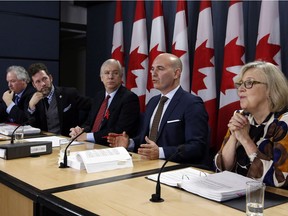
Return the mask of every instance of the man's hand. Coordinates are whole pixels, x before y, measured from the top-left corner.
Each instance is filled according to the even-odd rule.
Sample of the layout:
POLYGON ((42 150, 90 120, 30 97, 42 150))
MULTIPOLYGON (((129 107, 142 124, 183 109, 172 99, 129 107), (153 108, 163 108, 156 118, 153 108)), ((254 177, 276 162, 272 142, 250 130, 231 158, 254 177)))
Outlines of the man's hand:
POLYGON ((78 126, 74 127, 76 128, 70 128, 70 132, 69 135, 72 139, 82 132, 82 131, 85 129, 78 126))
POLYGON ((159 159, 159 148, 157 144, 151 140, 146 136, 145 139, 147 143, 145 144, 141 144, 139 149, 138 150, 138 154, 142 155, 144 158, 152 160, 159 159))
POLYGON ((38 102, 42 99, 43 99, 43 94, 40 92, 35 92, 29 102, 29 107, 31 110, 35 110, 35 107, 38 102))
POLYGON ((129 144, 129 137, 126 133, 125 130, 122 134, 110 133, 108 134, 107 138, 107 142, 108 142, 110 147, 123 147, 127 149, 129 144))
POLYGON ((11 104, 13 100, 12 101, 14 93, 14 92, 10 90, 7 90, 6 93, 5 91, 2 97, 2 98, 5 103, 7 107, 11 104))

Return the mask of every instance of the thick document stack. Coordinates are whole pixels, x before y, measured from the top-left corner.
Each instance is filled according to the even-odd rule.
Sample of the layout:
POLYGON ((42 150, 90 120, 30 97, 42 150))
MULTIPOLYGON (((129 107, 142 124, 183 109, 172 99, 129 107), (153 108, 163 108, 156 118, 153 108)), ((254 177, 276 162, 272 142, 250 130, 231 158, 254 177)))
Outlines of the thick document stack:
MULTIPOLYGON (((16 129, 17 125, 7 124, 5 123, 1 123, 0 126, 0 133, 8 136, 11 136, 14 130, 16 129)), ((29 125, 25 125, 23 130, 24 135, 31 135, 38 134, 42 131, 38 128, 36 128, 29 125)))
MULTIPOLYGON (((170 186, 178 187, 187 191, 194 194, 216 201, 220 202, 232 199, 246 195, 246 182, 255 180, 246 177, 232 172, 226 171, 218 173, 213 174, 209 174, 190 168, 184 169, 162 173, 160 177, 160 182, 166 184, 170 186)), ((158 174, 154 174, 147 177, 147 178, 152 180, 157 181, 158 174)))
POLYGON ((102 171, 118 169, 123 168, 133 167, 133 163, 131 157, 125 148, 121 147, 118 147, 114 148, 97 149, 82 151, 71 153, 68 157, 68 166, 69 166, 76 169, 86 169, 87 173, 99 172, 102 171))
POLYGON ((0 147, 0 158, 7 159, 5 160, 20 158, 34 156, 43 155, 52 153, 52 142, 48 141, 44 141, 40 142, 28 142, 9 144, 1 144, 0 147))

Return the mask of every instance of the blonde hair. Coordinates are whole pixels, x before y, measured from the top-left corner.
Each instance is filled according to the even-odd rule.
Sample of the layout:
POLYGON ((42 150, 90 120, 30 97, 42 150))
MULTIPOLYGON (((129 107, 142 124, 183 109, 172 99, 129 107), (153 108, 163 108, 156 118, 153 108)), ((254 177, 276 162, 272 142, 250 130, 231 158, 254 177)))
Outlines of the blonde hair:
POLYGON ((237 78, 236 83, 237 82, 241 81, 244 75, 249 69, 254 68, 258 68, 260 72, 262 72, 266 79, 268 91, 269 93, 269 98, 271 107, 270 108, 272 112, 279 112, 286 108, 288 108, 288 82, 285 76, 281 70, 278 67, 271 63, 262 61, 255 61, 246 64, 243 66, 238 77, 237 78))

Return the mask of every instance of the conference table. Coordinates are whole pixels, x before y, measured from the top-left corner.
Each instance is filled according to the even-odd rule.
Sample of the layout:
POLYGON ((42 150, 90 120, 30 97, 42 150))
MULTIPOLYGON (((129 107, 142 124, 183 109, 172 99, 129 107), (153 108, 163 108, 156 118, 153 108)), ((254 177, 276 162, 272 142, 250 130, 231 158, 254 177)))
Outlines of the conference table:
MULTIPOLYGON (((231 208, 220 203, 209 200, 176 188, 170 187, 165 185, 161 185, 162 197, 166 201, 159 203, 150 202, 151 193, 155 193, 156 182, 146 179, 146 176, 157 173, 165 161, 161 160, 147 160, 136 154, 132 153, 133 167, 93 173, 88 173, 84 170, 79 170, 70 168, 62 169, 58 168, 58 163, 59 147, 54 147, 52 154, 35 157, 31 157, 9 160, 0 159, 0 216, 10 216, 19 215, 23 216, 74 215, 152 215, 192 215, 236 216, 244 215, 244 212, 231 208)), ((282 216, 287 215, 288 209, 288 202, 271 208, 265 209, 265 216, 276 215, 282 216)), ((85 142, 84 144, 71 146, 71 151, 79 151, 91 148, 91 144, 96 149, 104 148, 104 146, 89 143, 85 142)), ((173 170, 187 167, 187 165, 179 164, 172 162, 168 162, 165 171, 173 170)), ((288 191, 276 188, 267 188, 273 192, 281 194, 288 197, 288 191)), ((1 141, 0 144, 7 142, 1 141)))

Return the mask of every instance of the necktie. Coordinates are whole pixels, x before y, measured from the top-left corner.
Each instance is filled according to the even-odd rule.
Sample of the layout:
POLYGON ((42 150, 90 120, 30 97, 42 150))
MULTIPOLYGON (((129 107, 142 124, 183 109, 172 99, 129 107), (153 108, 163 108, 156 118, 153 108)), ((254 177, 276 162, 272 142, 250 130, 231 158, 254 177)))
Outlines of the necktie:
POLYGON ((18 105, 20 98, 18 95, 15 95, 15 102, 14 100, 15 105, 18 105))
POLYGON ((162 96, 159 103, 158 107, 153 120, 150 132, 149 140, 150 139, 155 142, 157 137, 158 129, 160 121, 162 115, 163 109, 165 103, 168 99, 167 97, 163 96, 162 96))
POLYGON ((44 101, 45 105, 48 110, 49 108, 49 104, 47 96, 46 98, 45 96, 44 101))
POLYGON ((107 95, 107 96, 103 101, 96 117, 94 123, 92 130, 92 132, 97 132, 99 129, 101 125, 106 109, 107 109, 108 101, 110 97, 110 95, 107 95))

